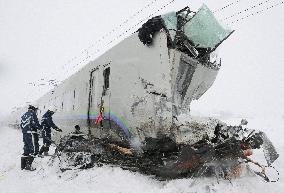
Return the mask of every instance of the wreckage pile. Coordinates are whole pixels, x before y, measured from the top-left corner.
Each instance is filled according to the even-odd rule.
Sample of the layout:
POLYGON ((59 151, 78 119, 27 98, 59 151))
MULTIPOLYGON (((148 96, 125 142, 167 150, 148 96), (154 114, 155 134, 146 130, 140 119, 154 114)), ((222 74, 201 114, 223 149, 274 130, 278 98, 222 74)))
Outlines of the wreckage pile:
MULTIPOLYGON (((105 137, 97 138, 85 135, 72 135, 64 137, 57 146, 55 156, 59 157, 61 170, 78 169, 83 169, 106 164, 141 173, 154 176, 162 180, 188 177, 215 176, 219 178, 230 179, 241 175, 248 162, 257 165, 260 171, 251 171, 251 173, 261 176, 265 181, 274 181, 266 176, 265 169, 261 164, 249 158, 253 149, 262 149, 267 162, 267 167, 271 167, 271 165, 279 156, 272 144, 263 132, 246 129, 243 125, 237 126, 228 126, 220 121, 210 120, 211 124, 207 126, 196 120, 183 124, 178 118, 183 114, 188 114, 191 100, 197 99, 204 94, 214 81, 221 64, 217 59, 211 61, 213 53, 221 43, 234 32, 221 26, 207 7, 203 5, 196 14, 187 7, 181 11, 155 17, 149 20, 138 30, 138 36, 141 42, 150 47, 155 33, 163 29, 167 35, 167 47, 181 52, 181 66, 177 71, 176 90, 172 91, 179 94, 171 96, 178 101, 166 101, 170 106, 164 105, 169 110, 167 114, 171 124, 169 129, 162 126, 163 116, 157 116, 160 120, 151 126, 159 125, 160 133, 156 133, 156 138, 149 137, 150 135, 143 135, 138 145, 134 145, 135 138, 128 132, 126 137, 119 141, 115 141, 111 136, 107 137, 110 132, 101 125, 105 137), (203 73, 198 73, 193 80, 193 74, 198 71, 197 63, 203 66, 199 70, 203 73), (204 77, 211 77, 207 81, 204 77), (174 132, 167 132, 169 130, 174 132)), ((149 85, 154 85, 141 79, 145 89, 149 85)), ((148 125, 141 127, 143 131, 152 127, 148 125)), ((158 110, 152 115, 163 114, 163 111, 158 110)), ((167 97, 161 94, 157 101, 167 97)), ((159 95, 151 90, 150 94, 159 95)))
MULTIPOLYGON (((118 166, 125 169, 149 175, 153 175, 157 178, 162 180, 188 177, 215 176, 227 179, 237 177, 241 174, 241 170, 246 162, 254 162, 247 157, 251 154, 246 154, 253 149, 258 149, 263 148, 268 167, 279 157, 272 144, 267 138, 264 133, 246 129, 241 126, 229 126, 217 124, 215 128, 213 139, 206 136, 201 140, 196 143, 191 145, 187 144, 177 144, 170 138, 165 136, 158 138, 147 138, 140 149, 133 149, 114 142, 107 139, 98 139, 86 136, 67 136, 63 138, 57 147, 55 155, 60 159, 60 167, 62 171, 73 169, 84 169, 96 166, 100 166, 105 164, 114 166, 118 166)), ((265 173, 254 173, 261 174, 263 178, 269 181, 265 173)))

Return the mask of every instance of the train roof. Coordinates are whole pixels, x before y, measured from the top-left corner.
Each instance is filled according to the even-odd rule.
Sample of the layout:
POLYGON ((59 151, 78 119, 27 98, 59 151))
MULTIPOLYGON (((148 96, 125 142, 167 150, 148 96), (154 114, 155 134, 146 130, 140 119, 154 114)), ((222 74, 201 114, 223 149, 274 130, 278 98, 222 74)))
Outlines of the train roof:
POLYGON ((71 79, 75 77, 80 72, 89 69, 90 64, 102 57, 106 55, 118 46, 124 41, 134 35, 138 35, 141 42, 146 45, 151 45, 154 34, 164 28, 168 37, 168 43, 169 47, 181 50, 194 58, 200 58, 209 53, 213 51, 225 40, 234 32, 218 22, 211 10, 204 4, 203 4, 197 12, 192 12, 188 6, 176 12, 172 12, 162 15, 151 18, 140 27, 137 32, 135 32, 126 38, 94 60, 90 61, 83 67, 73 74, 64 80, 56 87, 51 90, 38 99, 39 102, 41 99, 53 94, 58 88, 63 87, 66 82, 71 79), (183 39, 178 39, 181 31, 183 39))

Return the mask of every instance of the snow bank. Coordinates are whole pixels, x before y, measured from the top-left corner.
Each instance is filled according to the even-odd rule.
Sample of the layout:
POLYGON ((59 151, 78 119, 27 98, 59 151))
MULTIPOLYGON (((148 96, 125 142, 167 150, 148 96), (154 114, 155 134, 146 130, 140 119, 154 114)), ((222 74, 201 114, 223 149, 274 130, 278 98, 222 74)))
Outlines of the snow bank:
MULTIPOLYGON (((96 167, 86 170, 77 170, 67 171, 63 173, 58 169, 57 161, 52 162, 49 157, 35 159, 34 166, 38 169, 33 172, 24 171, 20 170, 20 158, 22 151, 22 136, 20 131, 4 127, 0 129, 0 193, 79 193, 114 193, 118 192, 129 193, 146 193, 144 192, 166 193, 181 192, 186 193, 203 192, 210 193, 214 192, 223 193, 278 193, 283 192, 284 186, 283 182, 284 176, 284 161, 282 156, 284 152, 284 141, 282 137, 284 133, 284 119, 259 119, 249 119, 249 127, 264 130, 273 142, 280 155, 279 159, 275 162, 274 166, 280 171, 280 180, 276 183, 266 183, 257 177, 245 177, 231 181, 221 180, 217 182, 216 178, 190 179, 182 179, 163 182, 158 181, 151 177, 110 166, 96 167)), ((223 120, 228 123, 239 124, 240 119, 223 120)), ((256 152, 255 159, 263 161, 262 155, 258 152, 256 152)))

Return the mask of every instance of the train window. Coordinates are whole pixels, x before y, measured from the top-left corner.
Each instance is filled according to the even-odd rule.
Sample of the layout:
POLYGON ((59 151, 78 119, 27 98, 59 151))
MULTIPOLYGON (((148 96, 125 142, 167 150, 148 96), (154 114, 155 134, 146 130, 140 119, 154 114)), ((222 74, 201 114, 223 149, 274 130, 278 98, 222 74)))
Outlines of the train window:
POLYGON ((76 93, 74 89, 73 97, 74 95, 74 99, 75 99, 76 93))
POLYGON ((106 68, 103 72, 104 80, 104 94, 106 90, 109 89, 110 84, 109 83, 110 69, 110 67, 106 68))

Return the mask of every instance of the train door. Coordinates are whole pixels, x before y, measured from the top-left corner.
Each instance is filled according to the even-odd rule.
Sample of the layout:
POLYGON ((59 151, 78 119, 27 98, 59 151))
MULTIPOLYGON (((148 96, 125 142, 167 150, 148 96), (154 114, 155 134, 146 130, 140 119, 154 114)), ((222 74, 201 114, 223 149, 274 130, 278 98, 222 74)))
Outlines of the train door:
POLYGON ((103 75, 103 87, 101 98, 101 102, 100 104, 103 109, 104 118, 103 127, 106 129, 111 129, 111 114, 110 100, 111 96, 110 87, 110 69, 109 64, 108 64, 104 66, 103 75))
POLYGON ((98 75, 99 69, 97 68, 90 72, 89 86, 89 90, 88 105, 88 111, 87 115, 88 115, 87 119, 88 123, 89 134, 91 134, 91 128, 94 128, 95 124, 95 118, 96 112, 100 111, 99 110, 98 103, 98 97, 99 88, 98 90, 99 82, 99 73, 98 75))
MULTIPOLYGON (((110 74, 110 69, 109 64, 107 64, 103 66, 103 71, 99 70, 99 68, 94 69, 91 73, 90 75, 89 86, 90 84, 89 93, 88 116, 88 120, 89 134, 94 134, 92 133, 91 132, 91 128, 99 128, 103 127, 104 129, 108 128, 109 129, 111 128, 110 119, 110 86, 110 78, 109 80, 110 74), (100 112, 102 114, 104 118, 102 122, 99 123, 101 124, 96 123, 96 119, 100 116, 100 112)), ((99 129, 98 129, 93 130, 95 134, 99 134, 99 129)))

